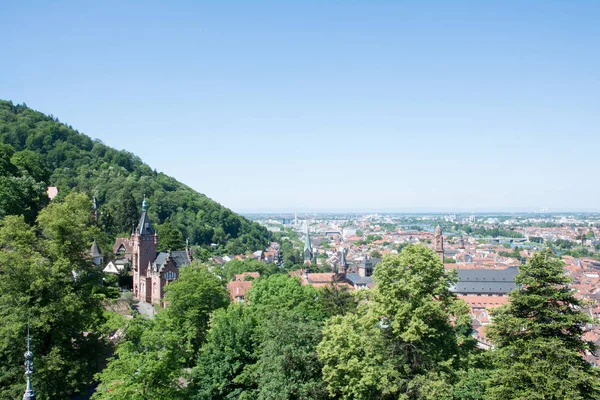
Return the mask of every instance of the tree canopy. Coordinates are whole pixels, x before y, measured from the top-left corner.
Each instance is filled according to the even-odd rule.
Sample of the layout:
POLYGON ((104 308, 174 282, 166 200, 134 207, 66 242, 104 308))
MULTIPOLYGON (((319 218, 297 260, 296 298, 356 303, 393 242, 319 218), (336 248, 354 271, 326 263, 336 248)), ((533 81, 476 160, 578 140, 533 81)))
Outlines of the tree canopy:
POLYGON ((492 374, 488 396, 489 400, 502 399, 596 399, 600 397, 600 373, 582 357, 587 352, 594 352, 596 348, 594 344, 583 339, 582 335, 586 325, 592 322, 590 316, 582 311, 582 302, 576 298, 569 286, 569 280, 564 274, 562 261, 556 258, 551 250, 545 249, 534 254, 528 263, 522 267, 515 280, 520 287, 510 294, 510 303, 494 311, 494 323, 489 326, 488 336, 497 347, 493 354, 497 367, 492 374))

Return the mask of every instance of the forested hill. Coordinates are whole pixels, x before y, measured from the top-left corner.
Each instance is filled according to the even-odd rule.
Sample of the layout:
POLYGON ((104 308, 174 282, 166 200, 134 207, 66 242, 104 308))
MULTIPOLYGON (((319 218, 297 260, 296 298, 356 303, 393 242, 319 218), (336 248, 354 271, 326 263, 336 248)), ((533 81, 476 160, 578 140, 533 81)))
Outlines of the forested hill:
POLYGON ((39 210, 47 204, 46 186, 58 186, 59 198, 74 190, 87 193, 91 197, 96 196, 99 226, 111 237, 131 232, 132 226, 137 220, 144 194, 149 202, 149 213, 161 237, 159 247, 166 249, 184 245, 184 238, 188 238, 192 244, 207 246, 211 243, 218 243, 220 252, 237 253, 265 248, 270 239, 270 233, 263 227, 244 218, 165 174, 153 170, 138 157, 129 152, 116 150, 79 132, 55 118, 29 108, 25 105, 15 105, 11 102, 0 100, 0 218, 9 214, 24 214, 29 223, 34 220, 39 210))

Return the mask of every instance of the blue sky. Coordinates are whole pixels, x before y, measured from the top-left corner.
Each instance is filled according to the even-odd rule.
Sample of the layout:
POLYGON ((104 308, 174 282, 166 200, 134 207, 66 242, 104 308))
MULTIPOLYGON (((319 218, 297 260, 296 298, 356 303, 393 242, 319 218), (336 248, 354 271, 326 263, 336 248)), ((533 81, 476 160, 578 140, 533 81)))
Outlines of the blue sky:
POLYGON ((0 97, 38 109, 109 145, 135 153, 151 165, 236 211, 377 210, 531 210, 600 209, 600 1, 309 1, 154 1, 60 1, 3 3, 0 9, 0 31, 3 41, 0 69, 0 97))

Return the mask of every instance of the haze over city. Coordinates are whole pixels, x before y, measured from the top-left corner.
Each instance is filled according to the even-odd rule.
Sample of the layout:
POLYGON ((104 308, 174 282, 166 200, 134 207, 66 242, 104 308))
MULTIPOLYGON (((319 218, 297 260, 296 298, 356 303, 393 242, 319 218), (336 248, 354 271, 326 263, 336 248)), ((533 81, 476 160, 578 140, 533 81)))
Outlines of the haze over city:
POLYGON ((237 212, 293 211, 530 211, 597 210, 600 187, 595 182, 599 172, 597 150, 600 146, 600 52, 600 7, 598 2, 444 2, 440 1, 416 2, 200 2, 97 2, 58 1, 3 4, 0 14, 0 32, 6 39, 0 68, 0 92, 3 97, 47 113, 114 148, 130 150, 158 171, 165 172, 237 212))

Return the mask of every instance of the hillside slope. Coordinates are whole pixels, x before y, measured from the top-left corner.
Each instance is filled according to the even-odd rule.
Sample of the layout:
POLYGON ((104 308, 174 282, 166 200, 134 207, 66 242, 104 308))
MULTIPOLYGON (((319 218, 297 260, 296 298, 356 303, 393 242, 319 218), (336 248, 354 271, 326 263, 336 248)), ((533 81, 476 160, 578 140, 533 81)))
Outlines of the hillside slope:
POLYGON ((31 109, 24 105, 15 105, 11 102, 0 100, 0 216, 10 214, 24 214, 29 221, 33 220, 39 211, 47 202, 45 191, 46 186, 58 186, 60 198, 72 190, 81 191, 96 197, 99 225, 111 236, 128 233, 140 212, 143 196, 147 197, 150 205, 149 213, 163 239, 163 247, 181 245, 185 237, 193 244, 205 246, 217 242, 220 252, 237 253, 265 248, 271 235, 265 228, 244 218, 165 174, 154 171, 138 157, 129 152, 116 150, 77 131, 53 117, 31 109))

